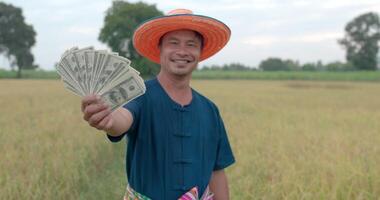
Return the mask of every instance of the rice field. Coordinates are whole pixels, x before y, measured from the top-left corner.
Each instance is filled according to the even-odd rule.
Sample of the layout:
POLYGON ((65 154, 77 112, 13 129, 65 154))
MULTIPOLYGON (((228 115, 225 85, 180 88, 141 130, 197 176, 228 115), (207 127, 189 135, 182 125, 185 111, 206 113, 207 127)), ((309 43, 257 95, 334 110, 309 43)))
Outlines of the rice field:
MULTIPOLYGON (((380 199, 380 84, 376 82, 289 81, 229 80, 197 80, 192 82, 193 87, 213 100, 219 107, 225 123, 237 162, 227 170, 230 186, 231 199, 380 199)), ((29 199, 33 200, 94 199, 121 199, 126 185, 124 169, 125 143, 113 144, 107 141, 104 134, 88 126, 82 119, 80 108, 80 99, 65 90, 62 83, 57 80, 0 80, 0 200, 29 199)))

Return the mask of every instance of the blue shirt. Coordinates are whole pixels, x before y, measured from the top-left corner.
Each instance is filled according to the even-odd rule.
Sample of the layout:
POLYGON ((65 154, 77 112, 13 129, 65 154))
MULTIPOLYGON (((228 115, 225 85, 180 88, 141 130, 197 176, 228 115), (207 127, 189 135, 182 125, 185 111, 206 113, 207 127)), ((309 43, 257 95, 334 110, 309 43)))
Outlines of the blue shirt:
POLYGON ((235 162, 222 119, 215 104, 194 90, 192 88, 192 99, 190 103, 183 107, 170 98, 156 78, 145 82, 147 90, 145 94, 123 106, 133 114, 133 122, 131 128, 125 133, 118 137, 107 136, 113 142, 120 141, 125 134, 127 138, 126 172, 130 186, 138 192, 154 200, 171 200, 177 199, 186 192, 195 186, 198 186, 199 194, 203 194, 210 180, 213 171, 222 169, 230 165, 235 162))

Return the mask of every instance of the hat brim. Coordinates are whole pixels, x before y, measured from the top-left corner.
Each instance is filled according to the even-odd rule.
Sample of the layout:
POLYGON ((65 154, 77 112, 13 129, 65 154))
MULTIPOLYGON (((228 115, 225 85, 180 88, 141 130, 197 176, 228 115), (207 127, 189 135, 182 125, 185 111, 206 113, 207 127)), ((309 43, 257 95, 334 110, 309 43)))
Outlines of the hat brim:
POLYGON ((179 14, 175 15, 163 16, 154 18, 140 25, 135 31, 133 37, 133 44, 138 53, 156 63, 160 63, 159 39, 165 34, 171 31, 186 29, 196 31, 203 36, 203 46, 199 61, 205 60, 219 51, 226 45, 230 37, 231 32, 228 26, 218 20, 206 16, 189 14, 179 14))

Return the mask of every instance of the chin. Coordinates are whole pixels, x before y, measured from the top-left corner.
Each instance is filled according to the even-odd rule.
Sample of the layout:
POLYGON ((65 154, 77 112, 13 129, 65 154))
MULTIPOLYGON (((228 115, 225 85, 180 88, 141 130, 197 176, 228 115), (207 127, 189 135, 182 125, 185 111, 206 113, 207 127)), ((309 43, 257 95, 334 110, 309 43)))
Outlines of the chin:
POLYGON ((173 70, 172 73, 177 76, 186 76, 191 74, 192 72, 192 70, 173 70))
POLYGON ((191 66, 180 66, 176 65, 178 66, 172 66, 170 71, 174 74, 179 75, 185 75, 189 74, 193 71, 193 67, 191 66))

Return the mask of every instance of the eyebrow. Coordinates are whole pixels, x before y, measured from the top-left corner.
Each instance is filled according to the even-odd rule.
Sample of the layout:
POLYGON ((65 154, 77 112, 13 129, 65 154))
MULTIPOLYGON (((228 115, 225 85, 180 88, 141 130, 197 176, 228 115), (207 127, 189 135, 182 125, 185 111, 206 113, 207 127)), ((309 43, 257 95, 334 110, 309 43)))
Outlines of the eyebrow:
MULTIPOLYGON (((170 36, 166 39, 169 40, 175 40, 179 41, 180 39, 174 36, 170 36)), ((195 39, 190 39, 185 41, 186 43, 191 42, 197 43, 196 42, 198 41, 195 39)), ((199 41, 200 43, 202 42, 200 41, 199 41)))
MULTIPOLYGON (((202 35, 200 33, 196 32, 196 35, 194 39, 190 39, 190 40, 186 42, 194 42, 194 43, 196 42, 195 38, 196 38, 200 41, 199 42, 201 49, 203 49, 204 43, 202 35)), ((180 40, 176 37, 174 36, 169 36, 168 35, 167 40, 178 40, 176 41, 180 40)), ((158 47, 159 45, 159 48, 162 44, 163 39, 165 35, 163 36, 159 39, 158 47)))

